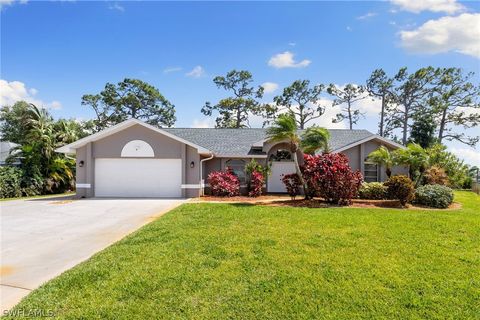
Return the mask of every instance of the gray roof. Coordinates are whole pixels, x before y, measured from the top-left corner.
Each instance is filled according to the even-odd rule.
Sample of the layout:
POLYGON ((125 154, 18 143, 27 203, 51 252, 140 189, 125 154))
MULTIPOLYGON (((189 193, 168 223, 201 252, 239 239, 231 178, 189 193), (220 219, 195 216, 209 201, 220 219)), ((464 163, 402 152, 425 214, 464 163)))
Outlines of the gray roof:
MULTIPOLYGON (((162 129, 183 139, 205 148, 211 151, 218 156, 245 156, 259 153, 251 150, 252 145, 262 140, 266 139, 266 129, 260 128, 221 129, 209 128, 165 128, 162 129)), ((375 135, 366 130, 329 129, 331 137, 329 141, 330 149, 333 151, 375 135)))

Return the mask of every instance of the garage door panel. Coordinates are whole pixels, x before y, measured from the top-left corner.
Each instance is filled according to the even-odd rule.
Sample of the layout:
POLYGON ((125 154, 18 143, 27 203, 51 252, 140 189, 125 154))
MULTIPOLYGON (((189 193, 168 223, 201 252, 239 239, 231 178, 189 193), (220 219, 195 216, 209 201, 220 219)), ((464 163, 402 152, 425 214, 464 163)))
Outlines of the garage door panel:
POLYGON ((115 159, 95 159, 95 196, 100 197, 181 197, 181 176, 182 172, 181 159, 115 159))

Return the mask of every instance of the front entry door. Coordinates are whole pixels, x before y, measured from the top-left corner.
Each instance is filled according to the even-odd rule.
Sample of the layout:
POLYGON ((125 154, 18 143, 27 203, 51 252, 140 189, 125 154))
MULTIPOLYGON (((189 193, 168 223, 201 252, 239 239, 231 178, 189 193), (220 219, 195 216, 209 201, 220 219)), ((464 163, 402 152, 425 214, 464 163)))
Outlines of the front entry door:
POLYGON ((287 191, 282 181, 283 175, 291 174, 296 172, 295 169, 295 165, 293 161, 273 161, 271 168, 271 173, 268 179, 267 191, 270 193, 286 193, 287 191))

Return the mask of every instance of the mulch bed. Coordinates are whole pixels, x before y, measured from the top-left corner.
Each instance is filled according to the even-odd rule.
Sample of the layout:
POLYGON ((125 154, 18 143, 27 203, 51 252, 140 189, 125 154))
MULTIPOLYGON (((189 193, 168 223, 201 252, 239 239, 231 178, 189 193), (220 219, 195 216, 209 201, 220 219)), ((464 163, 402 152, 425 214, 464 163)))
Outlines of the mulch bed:
MULTIPOLYGON (((444 209, 437 209, 424 206, 408 204, 406 208, 403 208, 398 200, 376 200, 354 199, 352 204, 348 206, 342 206, 329 204, 321 199, 305 200, 301 198, 292 201, 289 196, 283 195, 265 195, 255 198, 245 196, 227 197, 204 196, 196 199, 199 202, 214 202, 237 203, 249 203, 257 205, 283 207, 294 207, 317 208, 347 207, 358 208, 388 208, 418 210, 446 210, 444 209)), ((453 203, 446 209, 460 209, 461 205, 458 203, 453 203)))

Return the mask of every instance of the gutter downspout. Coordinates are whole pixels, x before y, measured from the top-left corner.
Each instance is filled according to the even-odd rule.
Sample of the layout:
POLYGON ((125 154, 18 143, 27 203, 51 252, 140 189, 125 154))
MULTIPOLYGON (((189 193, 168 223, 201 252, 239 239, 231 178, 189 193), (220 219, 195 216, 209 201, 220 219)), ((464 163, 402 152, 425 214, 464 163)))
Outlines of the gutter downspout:
POLYGON ((207 158, 200 160, 200 196, 203 196, 204 194, 204 188, 203 171, 203 166, 204 162, 205 162, 214 158, 214 154, 212 152, 211 155, 207 158))

